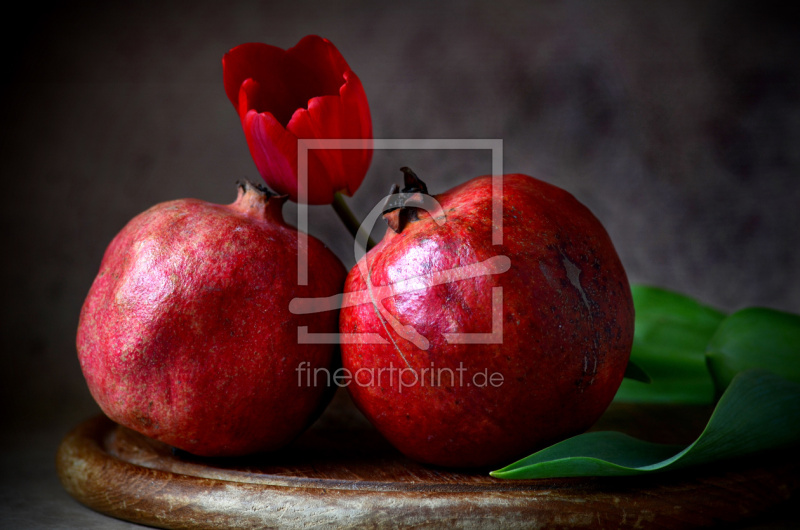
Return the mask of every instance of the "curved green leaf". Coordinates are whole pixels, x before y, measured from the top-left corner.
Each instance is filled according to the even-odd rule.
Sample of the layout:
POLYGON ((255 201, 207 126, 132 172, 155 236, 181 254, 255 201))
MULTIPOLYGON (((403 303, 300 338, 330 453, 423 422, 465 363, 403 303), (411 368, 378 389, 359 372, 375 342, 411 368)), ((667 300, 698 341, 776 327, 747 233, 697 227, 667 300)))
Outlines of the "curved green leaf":
POLYGON ((557 477, 634 475, 671 470, 800 443, 800 384, 764 370, 748 370, 737 375, 721 397, 704 431, 692 444, 685 448, 641 441, 619 432, 593 432, 576 436, 535 453, 491 474, 495 477, 507 479, 532 479, 557 477))
POLYGON ((647 373, 639 366, 634 361, 629 359, 628 363, 626 366, 626 370, 624 374, 624 378, 650 384, 651 380, 647 373))
POLYGON ((800 315, 788 313, 766 308, 755 307, 744 309, 732 314, 723 321, 709 343, 706 355, 707 365, 717 389, 721 393, 729 385, 736 374, 747 369, 762 368, 781 375, 790 380, 800 383, 800 315))
POLYGON ((705 353, 708 342, 725 317, 724 313, 703 305, 689 297, 663 289, 640 285, 632 285, 632 292, 636 314, 631 362, 640 368, 652 380, 649 384, 629 377, 623 380, 615 398, 619 402, 702 404, 712 404, 715 396, 714 385, 706 366, 705 353))

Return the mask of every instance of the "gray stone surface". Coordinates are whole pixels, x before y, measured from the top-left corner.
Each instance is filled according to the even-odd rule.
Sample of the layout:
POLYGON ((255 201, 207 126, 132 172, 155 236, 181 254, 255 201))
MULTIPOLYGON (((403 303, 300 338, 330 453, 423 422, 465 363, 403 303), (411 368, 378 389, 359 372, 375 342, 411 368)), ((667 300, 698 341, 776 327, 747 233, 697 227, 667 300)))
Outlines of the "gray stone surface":
MULTIPOLYGON (((595 212, 608 228, 632 280, 677 289, 727 311, 754 304, 800 312, 799 241, 800 95, 797 20, 777 4, 734 1, 575 2, 467 1, 382 3, 351 0, 342 2, 296 2, 64 3, 3 18, 4 70, 0 165, 3 181, 3 299, 0 389, 5 407, 0 476, 0 528, 113 527, 114 522, 77 506, 59 487, 53 468, 54 448, 67 429, 97 410, 84 386, 73 346, 79 309, 110 239, 132 216, 158 202, 187 196, 230 203, 236 178, 257 177, 236 115, 223 91, 220 58, 226 50, 245 41, 262 41, 288 48, 309 32, 327 37, 336 44, 362 79, 371 104, 376 138, 502 138, 504 171, 538 175, 572 192, 595 212)), ((362 217, 400 176, 399 166, 411 165, 435 192, 492 169, 486 151, 378 151, 364 185, 349 202, 362 217)), ((327 207, 311 208, 312 232, 332 246, 349 266, 353 260, 347 235, 327 207)))

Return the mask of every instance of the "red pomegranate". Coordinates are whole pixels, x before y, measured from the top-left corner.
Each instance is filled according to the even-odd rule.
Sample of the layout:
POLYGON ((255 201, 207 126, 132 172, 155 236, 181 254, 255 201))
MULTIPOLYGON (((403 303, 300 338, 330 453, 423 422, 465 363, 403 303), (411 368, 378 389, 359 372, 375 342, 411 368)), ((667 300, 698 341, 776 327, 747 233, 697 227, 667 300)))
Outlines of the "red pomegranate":
POLYGON ((502 176, 502 245, 493 243, 493 179, 489 176, 479 177, 434 197, 439 204, 422 209, 420 199, 428 198, 426 186, 407 170, 405 193, 388 202, 396 208, 386 215, 390 226, 384 238, 350 271, 345 284, 345 303, 340 315, 340 332, 349 338, 342 345, 343 367, 352 378, 348 388, 358 408, 397 449, 418 462, 450 467, 481 467, 503 464, 590 427, 608 407, 623 377, 632 345, 634 311, 627 277, 606 230, 590 211, 566 191, 526 175, 502 176))
POLYGON ((324 407, 331 394, 325 384, 305 385, 298 376, 298 367, 329 370, 339 359, 335 345, 302 343, 298 339, 298 326, 307 326, 310 332, 335 332, 339 318, 336 311, 323 312, 310 318, 290 313, 289 304, 294 297, 323 297, 340 293, 346 270, 334 254, 315 238, 308 236, 308 285, 298 285, 298 232, 282 220, 281 208, 285 200, 251 184, 241 184, 236 202, 226 206, 191 199, 177 200, 156 205, 130 221, 111 242, 82 309, 77 334, 78 357, 90 391, 106 415, 118 423, 187 452, 204 456, 231 456, 278 449, 300 434, 324 407))

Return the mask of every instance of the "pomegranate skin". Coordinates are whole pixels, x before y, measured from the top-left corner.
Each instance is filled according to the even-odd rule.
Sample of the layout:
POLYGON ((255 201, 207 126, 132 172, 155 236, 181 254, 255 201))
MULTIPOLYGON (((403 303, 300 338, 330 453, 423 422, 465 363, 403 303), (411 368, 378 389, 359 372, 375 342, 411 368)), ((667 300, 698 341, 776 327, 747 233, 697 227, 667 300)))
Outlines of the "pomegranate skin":
POLYGON ((324 385, 302 385, 297 367, 330 369, 339 362, 336 345, 298 343, 298 326, 309 326, 309 332, 332 332, 337 329, 338 313, 330 311, 307 317, 291 314, 288 303, 295 297, 326 297, 340 292, 346 271, 337 257, 318 240, 308 236, 308 285, 297 286, 298 233, 281 219, 281 206, 285 200, 248 184, 240 186, 238 199, 230 206, 189 199, 161 203, 134 217, 110 243, 81 311, 77 335, 78 356, 89 390, 106 415, 120 424, 185 451, 202 456, 235 456, 278 449, 297 437, 324 408, 333 393, 324 385))
POLYGON ((436 197, 446 220, 441 224, 422 210, 397 233, 388 228, 385 237, 349 273, 345 283, 345 298, 368 289, 364 276, 368 269, 373 293, 364 304, 344 307, 340 314, 340 333, 377 333, 386 343, 342 343, 343 366, 354 377, 348 387, 356 405, 389 442, 412 460, 445 467, 480 468, 505 464, 590 427, 607 408, 622 381, 633 340, 634 312, 628 279, 608 234, 594 215, 568 192, 526 175, 504 175, 502 245, 492 246, 492 177, 478 177, 436 197), (465 279, 451 270, 499 256, 506 256, 511 267, 465 279), (424 350, 397 333, 400 326, 410 326, 430 342, 424 350), (489 333, 502 330, 502 336, 489 339, 467 338, 465 344, 447 333, 489 333), (375 303, 381 303, 400 325, 379 316, 375 303), (449 270, 449 281, 431 281, 437 272, 449 270), (394 284, 397 290, 384 297, 379 287, 394 284))

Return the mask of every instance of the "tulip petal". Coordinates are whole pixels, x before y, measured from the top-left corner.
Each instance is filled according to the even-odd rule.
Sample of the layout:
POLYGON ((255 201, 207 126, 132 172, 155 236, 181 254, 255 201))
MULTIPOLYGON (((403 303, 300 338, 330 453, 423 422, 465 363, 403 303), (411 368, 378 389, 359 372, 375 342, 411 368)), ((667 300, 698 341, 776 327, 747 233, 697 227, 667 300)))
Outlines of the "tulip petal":
POLYGON ((240 87, 245 80, 252 78, 261 83, 265 74, 276 69, 276 65, 280 64, 286 52, 280 48, 260 43, 245 43, 234 48, 224 55, 222 60, 223 66, 223 81, 226 94, 233 105, 238 108, 240 87))
MULTIPOLYGON (((295 202, 299 202, 298 163, 298 138, 284 127, 270 112, 260 113, 252 109, 248 110, 248 96, 259 89, 258 84, 251 79, 244 82, 240 94, 240 107, 243 127, 250 152, 258 170, 269 187, 277 192, 287 194, 295 202)), ((328 172, 318 159, 314 151, 308 151, 306 178, 308 185, 305 198, 309 204, 327 204, 333 201, 333 190, 328 178, 328 172)))
MULTIPOLYGON (((334 96, 311 98, 308 105, 308 109, 303 109, 296 112, 287 126, 289 130, 299 138, 335 141, 338 136, 335 131, 340 121, 340 111, 339 98, 334 96)), ((335 190, 341 189, 340 183, 343 170, 341 158, 341 151, 331 149, 330 142, 323 148, 310 149, 308 153, 310 174, 312 168, 318 165, 325 176, 326 185, 335 190)))
POLYGON ((267 184, 276 191, 288 194, 292 200, 298 201, 298 138, 330 140, 363 140, 363 146, 355 149, 313 149, 308 151, 307 198, 309 204, 331 203, 335 192, 343 191, 352 195, 362 182, 372 158, 372 126, 367 100, 361 83, 334 45, 325 39, 314 35, 305 37, 293 47, 287 50, 260 43, 248 43, 235 47, 223 57, 223 74, 226 93, 239 114, 250 150, 257 167, 267 184))
POLYGON ((361 149, 350 149, 345 156, 345 169, 347 176, 347 193, 352 196, 361 184, 370 166, 373 154, 373 134, 371 118, 367 97, 360 80, 353 72, 349 71, 344 74, 345 83, 340 91, 342 103, 346 117, 343 138, 359 139, 363 141, 361 149))
POLYGON ((289 49, 287 53, 295 64, 303 66, 302 70, 314 73, 312 84, 314 85, 312 90, 308 91, 307 101, 313 97, 329 95, 339 95, 340 88, 344 82, 343 74, 350 70, 345 60, 336 47, 329 41, 315 35, 309 35, 300 40, 297 45, 289 49))
POLYGON ((297 138, 286 130, 271 113, 259 113, 251 109, 246 114, 243 120, 243 127, 250 152, 258 170, 269 187, 278 193, 287 194, 295 200, 297 195, 296 161, 297 155, 297 138))
POLYGON ((238 93, 243 82, 249 78, 257 82, 260 88, 258 93, 251 95, 250 108, 259 112, 270 112, 283 126, 287 123, 296 109, 304 107, 310 98, 325 92, 320 92, 324 87, 312 65, 295 59, 286 50, 260 43, 246 43, 234 48, 223 57, 223 78, 226 94, 238 110, 238 93))
POLYGON ((363 180, 371 161, 372 151, 372 135, 371 122, 367 100, 359 79, 354 73, 348 71, 345 75, 346 82, 340 90, 341 96, 326 96, 314 98, 308 102, 308 110, 296 111, 286 128, 299 138, 314 138, 328 141, 328 148, 336 140, 362 140, 362 147, 358 149, 338 149, 333 148, 309 150, 309 159, 316 157, 327 173, 329 185, 334 192, 345 191, 352 196, 363 180))

